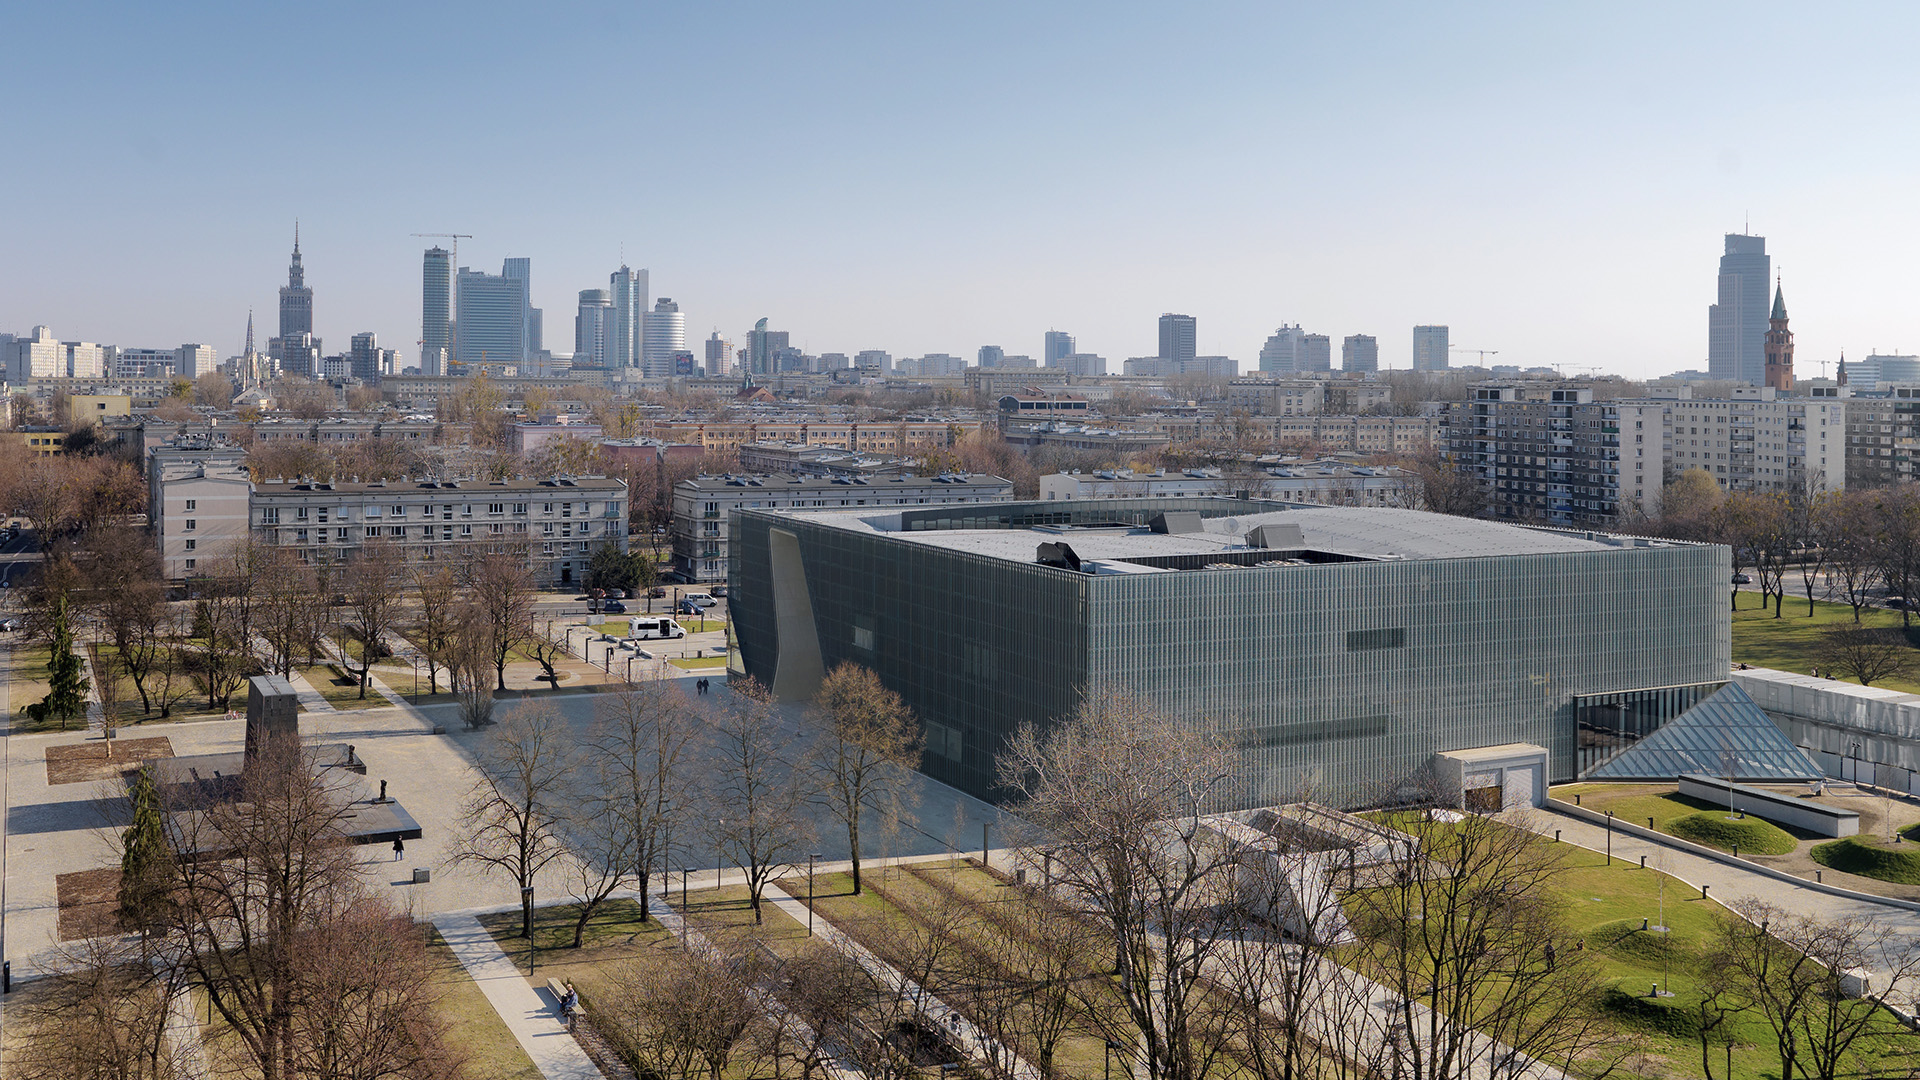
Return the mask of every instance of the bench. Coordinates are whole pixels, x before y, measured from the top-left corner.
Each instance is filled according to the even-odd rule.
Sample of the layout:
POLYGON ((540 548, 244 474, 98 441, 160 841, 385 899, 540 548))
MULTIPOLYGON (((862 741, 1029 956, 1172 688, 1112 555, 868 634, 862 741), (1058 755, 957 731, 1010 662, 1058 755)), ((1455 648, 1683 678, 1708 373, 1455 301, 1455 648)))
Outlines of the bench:
MULTIPOLYGON (((551 977, 546 980, 545 987, 552 996, 558 1009, 565 998, 567 993, 567 988, 564 982, 556 977, 551 977)), ((574 1012, 576 1017, 583 1016, 586 1010, 583 1005, 576 1004, 574 1012)))

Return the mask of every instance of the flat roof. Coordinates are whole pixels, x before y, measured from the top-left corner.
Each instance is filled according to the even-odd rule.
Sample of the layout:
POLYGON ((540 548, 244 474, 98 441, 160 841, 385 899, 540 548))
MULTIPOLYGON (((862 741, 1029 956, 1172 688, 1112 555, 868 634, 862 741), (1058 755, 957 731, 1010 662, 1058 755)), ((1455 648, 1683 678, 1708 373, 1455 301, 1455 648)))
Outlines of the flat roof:
MULTIPOLYGON (((1376 507, 1304 507, 1288 510, 1206 518, 1200 532, 1156 533, 1145 527, 1042 526, 1006 529, 902 529, 900 515, 881 509, 842 511, 760 511, 783 516, 794 516, 831 528, 885 535, 892 540, 1025 563, 1034 562, 1038 543, 1067 542, 1082 562, 1251 552, 1246 535, 1260 525, 1295 525, 1301 529, 1303 550, 1381 561, 1582 553, 1638 546, 1669 546, 1667 542, 1616 538, 1595 533, 1571 533, 1403 509, 1376 507)), ((1016 507, 1045 511, 1050 503, 1014 503, 1016 507)), ((1166 510, 1194 509, 1168 499, 1166 510)))
POLYGON ((331 494, 372 494, 382 496, 433 491, 461 491, 473 494, 507 491, 525 492, 606 491, 624 491, 626 486, 622 480, 606 477, 583 476, 539 479, 480 480, 472 479, 438 481, 424 480, 402 480, 368 482, 267 479, 255 483, 254 494, 260 496, 331 494))

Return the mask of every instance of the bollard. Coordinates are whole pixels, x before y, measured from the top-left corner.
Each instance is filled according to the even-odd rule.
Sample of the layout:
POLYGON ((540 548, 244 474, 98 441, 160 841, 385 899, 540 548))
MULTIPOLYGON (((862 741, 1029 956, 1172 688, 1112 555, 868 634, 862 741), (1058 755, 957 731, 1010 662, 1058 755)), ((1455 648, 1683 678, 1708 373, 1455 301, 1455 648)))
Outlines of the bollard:
POLYGON ((1649 995, 1650 998, 1658 998, 1658 986, 1657 982, 1651 985, 1649 995))
POLYGON ((1655 831, 1655 818, 1649 815, 1648 820, 1648 827, 1649 831, 1655 831))
POLYGON ((1704 884, 1701 887, 1702 899, 1705 900, 1708 898, 1708 885, 1704 884))
POLYGON ((1737 841, 1732 843, 1732 855, 1737 859, 1739 855, 1737 841))
POLYGON ((1555 843, 1561 842, 1561 830, 1556 828, 1555 833, 1555 843))
POLYGON ((1579 794, 1575 794, 1574 798, 1577 806, 1581 805, 1581 800, 1582 796, 1579 794))
POLYGON ((1822 870, 1816 869, 1815 873, 1816 879, 1816 883, 1822 883, 1822 870))
POLYGON ((1644 854, 1640 856, 1640 869, 1646 869, 1647 863, 1647 856, 1644 854))
POLYGON ((0 994, 9 994, 11 990, 11 980, 10 961, 0 962, 0 994))
POLYGON ((1641 929, 1645 931, 1649 930, 1649 919, 1643 916, 1643 924, 1641 929))

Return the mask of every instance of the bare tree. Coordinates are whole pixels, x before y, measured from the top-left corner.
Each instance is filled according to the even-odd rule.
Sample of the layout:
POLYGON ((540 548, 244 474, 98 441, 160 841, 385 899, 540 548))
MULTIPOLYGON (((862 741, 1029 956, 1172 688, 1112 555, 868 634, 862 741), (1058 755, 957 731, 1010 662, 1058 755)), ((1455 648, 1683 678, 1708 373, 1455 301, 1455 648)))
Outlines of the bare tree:
POLYGON ((385 654, 385 638, 394 628, 400 616, 398 552, 393 545, 380 541, 369 541, 344 570, 341 582, 347 602, 347 629, 361 644, 360 670, 356 673, 359 684, 359 698, 366 699, 371 665, 385 654))
POLYGON ((303 935, 288 967, 302 992, 292 1025, 296 1076, 333 1080, 451 1080, 464 1074, 464 1063, 449 1040, 438 1012, 441 997, 422 928, 383 903, 364 898, 346 905, 321 928, 303 935))
POLYGON ((52 977, 45 981, 32 1003, 13 1013, 9 1023, 16 1040, 9 1053, 8 1075, 25 1080, 187 1080, 191 1074, 181 1050, 173 1045, 166 1031, 169 1002, 179 988, 169 967, 153 965, 136 945, 112 936, 87 937, 63 946, 52 977))
POLYGON ((863 816, 872 813, 895 823, 908 816, 909 779, 921 760, 923 741, 918 720, 899 695, 885 686, 871 669, 846 661, 825 677, 816 700, 829 725, 814 747, 813 763, 822 802, 847 831, 854 895, 862 893, 861 860, 861 825, 863 816))
POLYGON ((1220 1041, 1209 1036, 1219 1017, 1206 1003, 1205 964, 1231 927, 1220 915, 1231 883, 1231 855, 1200 817, 1242 791, 1237 755, 1218 737, 1182 724, 1137 699, 1107 694, 1093 698, 1045 735, 1029 725, 1018 730, 996 764, 1000 785, 1014 795, 1016 811, 1053 842, 1054 888, 1099 924, 1104 945, 1115 957, 1121 1013, 1107 1037, 1131 1042, 1138 1075, 1154 1080, 1199 1080, 1211 1071, 1220 1041))
POLYGON ((264 665, 271 671, 288 678, 301 652, 309 648, 314 634, 314 608, 324 602, 313 567, 302 561, 292 549, 244 541, 236 551, 259 637, 268 646, 264 665))
POLYGON ((414 562, 408 566, 406 574, 415 602, 416 617, 413 627, 414 639, 428 668, 430 694, 438 694, 437 673, 439 668, 448 664, 452 650, 457 614, 458 583, 451 567, 444 563, 414 562))
MULTIPOLYGON (((673 826, 680 823, 688 840, 697 828, 688 818, 694 799, 695 760, 702 746, 706 728, 675 681, 664 676, 625 685, 599 696, 596 705, 596 722, 588 740, 605 814, 623 819, 631 846, 622 868, 635 879, 641 895, 647 895, 656 863, 664 877, 671 867, 673 826)), ((643 903, 640 917, 649 918, 643 903)))
POLYGON ((1795 495, 1789 502, 1790 523, 1793 546, 1796 550, 1800 577, 1809 608, 1808 618, 1815 615, 1815 590, 1827 568, 1830 543, 1847 528, 1845 521, 1837 517, 1836 511, 1841 504, 1836 494, 1822 490, 1811 490, 1795 495))
POLYGON ((467 587, 470 603, 481 612, 488 631, 488 652, 495 670, 496 689, 504 692, 504 668, 515 648, 521 643, 531 624, 533 595, 532 582, 524 560, 511 553, 483 555, 470 567, 467 587))
POLYGON ((1819 646, 1821 661, 1828 670, 1856 680, 1864 686, 1904 675, 1912 667, 1913 649, 1906 643, 1904 632, 1891 628, 1878 628, 1836 623, 1822 630, 1819 646))
POLYGON ((672 950, 650 964, 631 964, 597 1005, 595 1028, 638 1073, 670 1078, 704 1075, 710 1080, 722 1080, 732 1066, 741 1075, 757 1075, 757 1067, 769 1064, 770 1026, 754 987, 763 971, 752 954, 735 958, 712 957, 688 950, 672 950))
POLYGON ((1470 471, 1460 467, 1437 450, 1428 452, 1410 461, 1407 468, 1417 493, 1417 507, 1431 512, 1461 516, 1477 516, 1487 508, 1487 498, 1481 480, 1470 471))
POLYGON ((756 924, 763 922, 762 899, 765 887, 801 854, 814 834, 804 811, 808 797, 803 772, 781 754, 771 696, 759 683, 747 678, 730 684, 730 699, 713 720, 713 773, 710 778, 708 833, 715 846, 745 872, 756 924))
POLYGON ((159 632, 165 617, 165 591, 157 553, 148 538, 131 529, 114 528, 97 530, 90 538, 85 553, 86 607, 97 619, 114 645, 110 664, 99 668, 102 680, 116 666, 128 675, 141 698, 143 715, 153 711, 147 684, 161 649, 159 632))
MULTIPOLYGON (((572 773, 579 765, 564 718, 551 705, 528 703, 513 710, 483 738, 475 753, 480 774, 461 808, 465 824, 453 861, 504 869, 524 891, 543 867, 565 853, 555 830, 566 811, 572 773)), ((531 937, 532 911, 530 905, 523 907, 522 937, 531 937)))
MULTIPOLYGON (((1879 577, 1892 592, 1904 598, 1912 598, 1920 580, 1920 493, 1915 492, 1911 484, 1898 487, 1880 489, 1874 492, 1872 524, 1879 577)), ((1911 626, 1911 607, 1909 602, 1901 606, 1903 628, 1911 626)))
POLYGON ((1837 597, 1852 608, 1854 623, 1859 624, 1862 610, 1868 605, 1880 580, 1871 506, 1860 492, 1848 492, 1840 495, 1831 503, 1823 538, 1828 570, 1829 595, 1837 597))

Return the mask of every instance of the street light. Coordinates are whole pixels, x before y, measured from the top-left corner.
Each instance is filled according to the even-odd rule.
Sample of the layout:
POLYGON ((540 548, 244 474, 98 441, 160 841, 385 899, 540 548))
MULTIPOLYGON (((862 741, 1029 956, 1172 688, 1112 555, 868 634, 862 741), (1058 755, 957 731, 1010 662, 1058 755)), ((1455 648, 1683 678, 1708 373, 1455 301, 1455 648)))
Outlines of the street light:
POLYGON ((813 913, 815 864, 820 858, 820 853, 810 853, 809 858, 808 885, 808 937, 813 936, 813 929, 814 911, 813 913))
POLYGON ((688 903, 688 879, 693 871, 692 867, 683 867, 682 894, 683 892, 681 920, 682 924, 683 948, 687 939, 688 903))
POLYGON ((523 926, 528 939, 529 951, 529 978, 534 974, 535 960, 532 920, 534 889, 531 885, 521 887, 521 896, 523 903, 523 926))
POLYGON ((1105 1080, 1111 1080, 1111 1061, 1113 1053, 1119 1048, 1115 1042, 1111 1040, 1106 1040, 1104 1048, 1105 1052, 1104 1057, 1104 1072, 1105 1080))
POLYGON ((1614 817, 1614 812, 1609 809, 1606 813, 1606 853, 1607 865, 1610 866, 1611 858, 1611 824, 1614 817))

